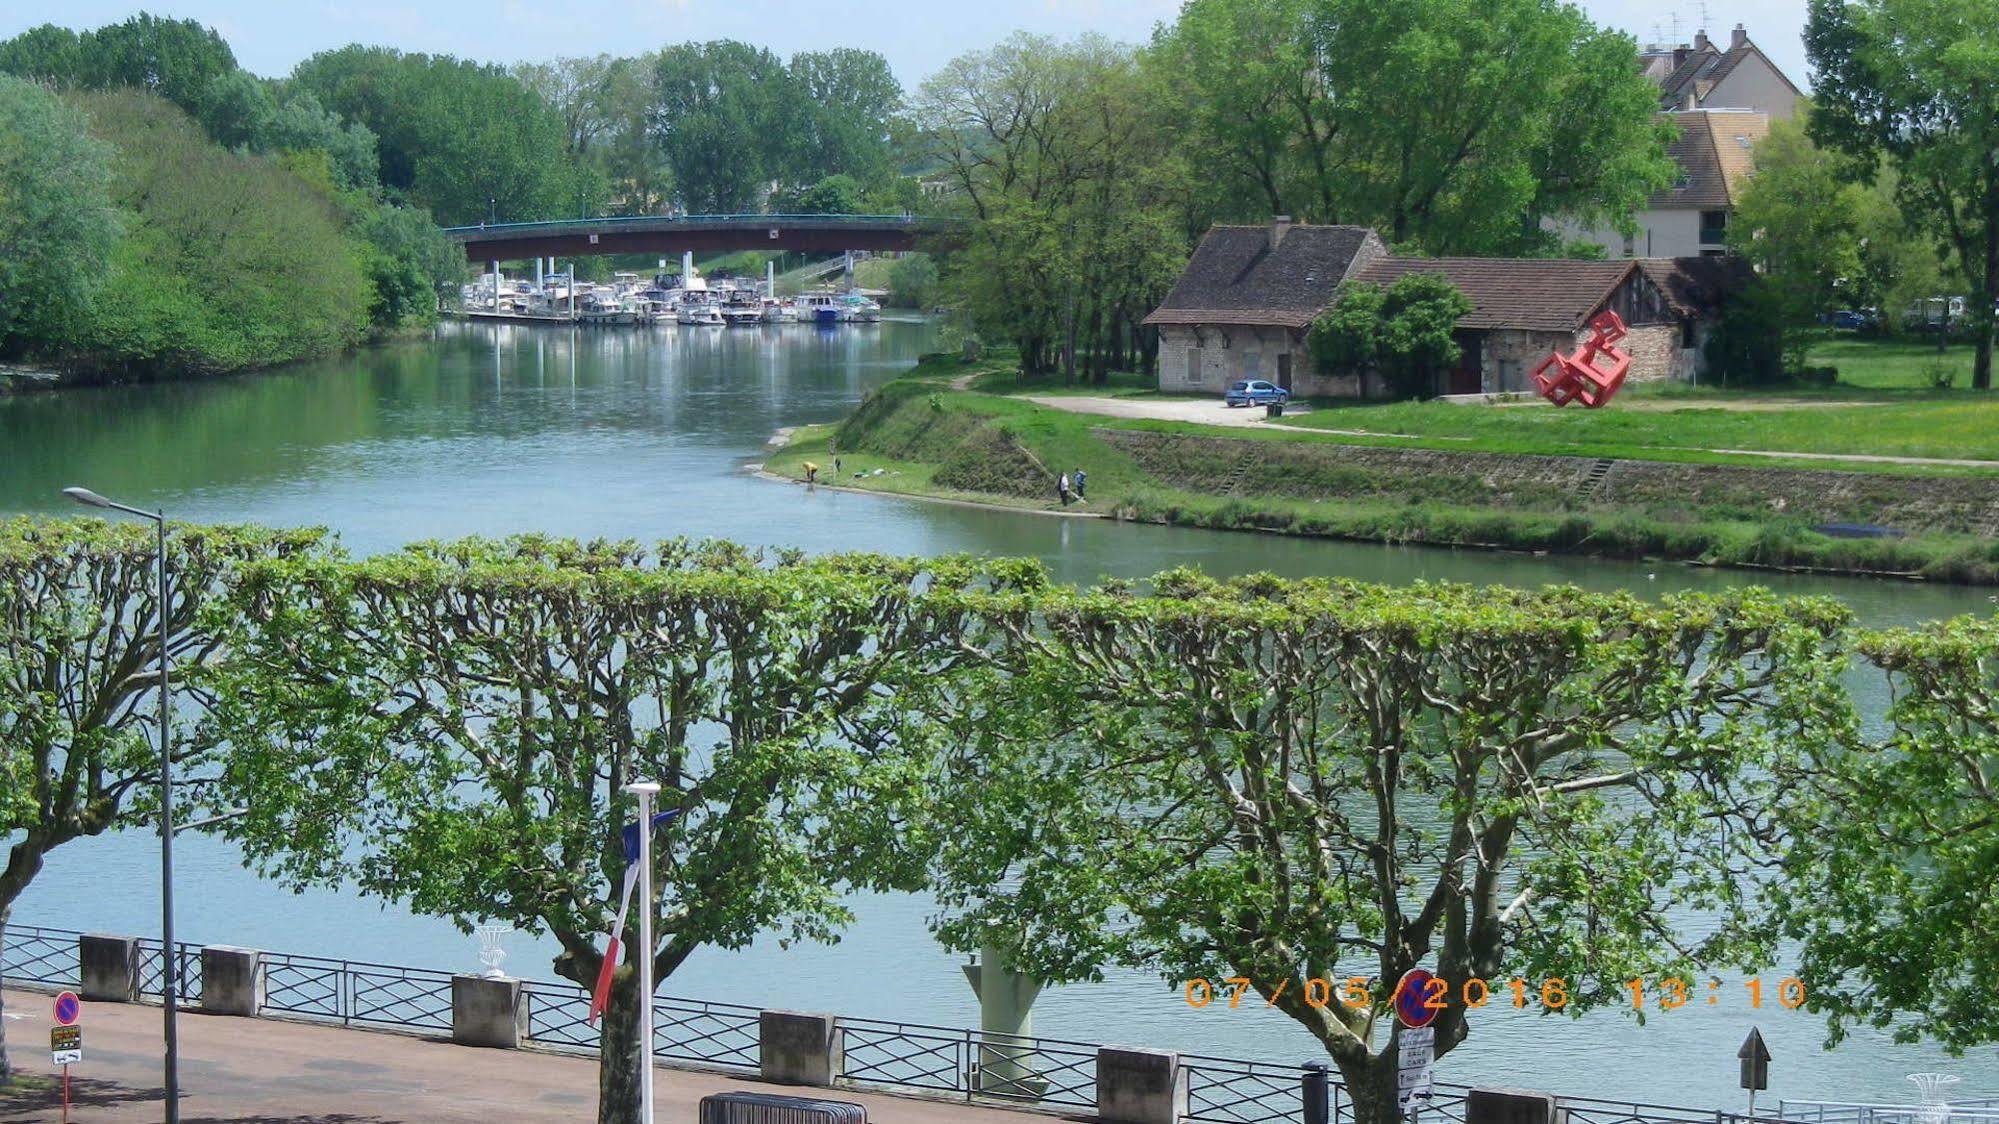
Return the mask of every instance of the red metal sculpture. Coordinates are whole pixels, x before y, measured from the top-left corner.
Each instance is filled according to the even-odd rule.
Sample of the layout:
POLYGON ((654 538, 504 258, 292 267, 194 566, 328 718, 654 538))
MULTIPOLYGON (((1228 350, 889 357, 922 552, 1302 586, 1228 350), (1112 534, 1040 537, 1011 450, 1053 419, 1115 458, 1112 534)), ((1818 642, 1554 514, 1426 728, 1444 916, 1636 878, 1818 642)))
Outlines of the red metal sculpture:
POLYGON ((1591 337, 1572 356, 1554 352, 1532 372, 1532 377, 1541 394, 1559 407, 1571 401, 1579 401, 1588 408, 1598 408, 1608 402, 1622 386, 1632 361, 1630 355, 1614 346, 1627 335, 1628 328, 1614 310, 1606 310, 1590 321, 1591 337))

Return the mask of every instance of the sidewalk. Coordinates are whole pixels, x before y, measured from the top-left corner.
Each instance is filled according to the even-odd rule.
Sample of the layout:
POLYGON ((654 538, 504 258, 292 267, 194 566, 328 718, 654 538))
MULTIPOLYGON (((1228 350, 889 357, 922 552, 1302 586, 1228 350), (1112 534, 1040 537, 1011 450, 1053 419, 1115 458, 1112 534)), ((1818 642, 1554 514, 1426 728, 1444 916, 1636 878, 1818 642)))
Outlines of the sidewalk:
MULTIPOLYGON (((188 1124, 590 1124, 596 1119, 596 1059, 532 1051, 503 1051, 454 1046, 446 1039, 269 1020, 210 1016, 183 1011, 179 1020, 183 1122, 188 1124)), ((159 1007, 86 1003, 83 1017, 85 1062, 73 1070, 71 1119, 78 1124, 153 1124, 160 1119, 162 1034, 159 1007)), ((659 1124, 692 1124, 702 1095, 738 1089, 806 1095, 864 1103, 874 1124, 1046 1124, 1050 1115, 971 1106, 959 1102, 765 1085, 733 1076, 661 1068, 655 1081, 659 1124)), ((40 1077, 60 1076, 49 1064, 50 994, 9 990, 5 1028, 10 1057, 19 1072, 40 1077)), ((59 1120, 59 1082, 40 1089, 0 1091, 0 1123, 43 1124, 59 1120)))

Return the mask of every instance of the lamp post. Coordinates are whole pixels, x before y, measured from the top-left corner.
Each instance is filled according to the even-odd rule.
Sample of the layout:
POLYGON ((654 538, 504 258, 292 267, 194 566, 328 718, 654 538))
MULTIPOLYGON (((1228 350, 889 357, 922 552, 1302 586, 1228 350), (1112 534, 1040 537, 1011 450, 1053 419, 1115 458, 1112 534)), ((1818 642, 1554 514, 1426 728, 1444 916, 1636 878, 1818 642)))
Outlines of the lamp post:
POLYGON ((173 833, 172 772, 170 729, 171 706, 168 641, 169 590, 164 511, 151 512, 114 502, 83 487, 63 488, 63 495, 82 505, 119 511, 153 521, 157 531, 157 577, 159 740, 163 997, 165 1052, 164 1058, 165 1124, 180 1124, 177 1035, 178 981, 177 948, 174 933, 172 837, 173 833))
POLYGON ((653 968, 653 943, 652 926, 654 903, 652 883, 652 861, 653 799, 662 789, 658 782, 640 781, 625 785, 625 790, 638 796, 640 935, 638 962, 639 987, 640 1087, 640 1124, 654 1124, 653 968))

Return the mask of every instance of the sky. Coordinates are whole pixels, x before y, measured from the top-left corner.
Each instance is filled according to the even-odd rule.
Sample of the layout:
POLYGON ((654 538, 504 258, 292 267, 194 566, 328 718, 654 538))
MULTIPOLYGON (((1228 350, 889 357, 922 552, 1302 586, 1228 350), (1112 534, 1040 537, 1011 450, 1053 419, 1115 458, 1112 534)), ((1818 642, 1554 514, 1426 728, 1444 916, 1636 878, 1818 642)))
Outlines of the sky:
MULTIPOLYGON (((317 51, 357 42, 510 64, 567 55, 632 54, 670 42, 733 38, 767 47, 781 55, 842 45, 880 51, 906 86, 913 86, 954 56, 992 44, 1018 29, 1065 38, 1087 31, 1137 43, 1177 11, 1180 0, 627 0, 607 5, 569 0, 167 0, 15 0, 0 6, 0 38, 48 21, 82 30, 119 21, 143 8, 157 15, 195 19, 216 29, 229 41, 241 65, 258 74, 277 77, 317 51)), ((1728 28, 1742 21, 1757 44, 1800 86, 1808 85, 1801 40, 1806 0, 1678 0, 1581 0, 1593 19, 1636 35, 1641 42, 1690 38, 1698 26, 1724 42, 1728 28)))

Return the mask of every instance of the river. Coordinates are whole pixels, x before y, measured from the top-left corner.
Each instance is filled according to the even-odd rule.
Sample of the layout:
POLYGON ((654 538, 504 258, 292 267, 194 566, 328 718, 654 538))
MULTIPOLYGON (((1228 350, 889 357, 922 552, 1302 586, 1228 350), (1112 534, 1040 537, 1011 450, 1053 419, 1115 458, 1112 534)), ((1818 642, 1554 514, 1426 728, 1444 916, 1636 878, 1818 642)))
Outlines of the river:
MULTIPOLYGON (((0 512, 74 513, 57 491, 74 483, 187 520, 330 526, 354 551, 382 550, 414 539, 536 530, 575 536, 730 538, 749 543, 923 554, 965 551, 1038 556, 1063 580, 1143 576, 1177 565, 1404 582, 1421 578, 1659 591, 1758 583, 1844 598, 1867 624, 1903 623, 1992 608, 1987 593, 1969 588, 1755 575, 1687 567, 1390 547, 1063 519, 802 488, 760 480, 742 470, 778 426, 836 420, 872 386, 939 344, 929 324, 888 323, 821 328, 589 330, 447 323, 432 338, 272 373, 209 382, 82 390, 0 399, 0 512)), ((1741 1107, 1734 1053, 1751 1025, 1760 1026, 1773 1054, 1770 1097, 1907 1102, 1911 1071, 1960 1072, 1964 1096, 1999 1093, 1999 1063, 1989 1049, 1958 1060, 1861 1031, 1830 1053, 1815 1018, 1774 1005, 1756 1011, 1734 983, 1717 1002, 1652 1016, 1642 1027, 1621 1011, 1553 1018, 1488 1007, 1465 1045, 1438 1064, 1438 1080, 1515 1085, 1701 1107, 1741 1107)), ((857 897, 858 920, 838 945, 780 949, 773 939, 739 951, 701 950, 661 989, 666 994, 954 1026, 977 1026, 977 1007, 954 956, 936 946, 923 925, 934 906, 917 895, 857 897)), ((293 895, 244 871, 230 846, 185 836, 178 850, 178 922, 184 939, 464 970, 477 968, 477 943, 444 923, 332 890, 293 895)), ((1104 983, 1048 990, 1034 1008, 1037 1034, 1286 1062, 1310 1060, 1315 1044, 1284 1017, 1252 1008, 1191 1010, 1174 990, 1148 974, 1115 972, 1104 983)), ((22 923, 147 934, 158 931, 156 843, 137 832, 62 847, 14 911, 22 923)), ((549 977, 545 948, 515 937, 507 967, 523 975, 549 977)), ((1766 997, 1786 971, 1764 971, 1766 997)))

